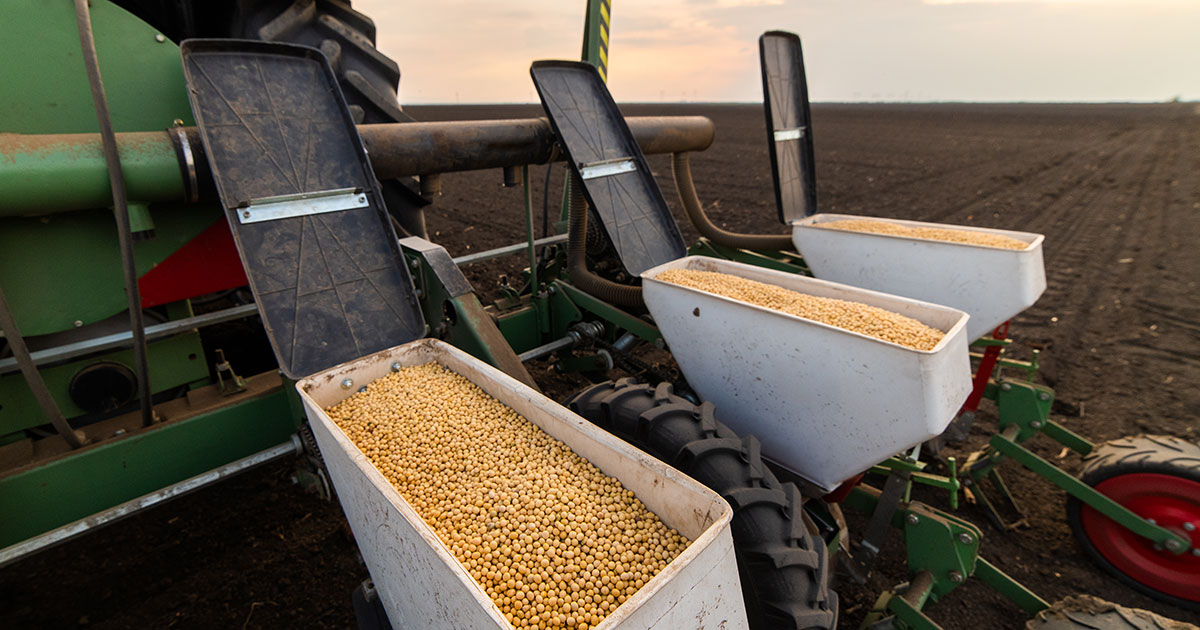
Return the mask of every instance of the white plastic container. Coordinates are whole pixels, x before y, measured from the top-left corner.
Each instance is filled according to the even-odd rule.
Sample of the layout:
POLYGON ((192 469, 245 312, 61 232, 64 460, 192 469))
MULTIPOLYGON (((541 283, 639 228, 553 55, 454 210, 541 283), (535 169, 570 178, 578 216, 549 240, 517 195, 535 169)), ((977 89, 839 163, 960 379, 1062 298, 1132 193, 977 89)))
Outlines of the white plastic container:
POLYGON ((688 381, 702 399, 714 402, 717 418, 741 434, 758 436, 764 455, 827 491, 888 457, 941 433, 953 418, 972 388, 965 327, 969 316, 955 309, 797 275, 714 258, 688 257, 650 269, 642 274, 645 302, 688 381), (816 296, 852 300, 900 313, 947 333, 931 351, 921 351, 799 317, 654 279, 662 271, 679 268, 726 273, 816 296))
POLYGON ((583 419, 502 372, 443 342, 427 339, 393 348, 338 366, 299 381, 297 387, 325 463, 390 621, 397 627, 455 630, 512 628, 494 603, 418 514, 322 410, 352 395, 358 388, 390 372, 394 361, 405 367, 435 361, 465 377, 569 447, 629 489, 665 523, 693 541, 676 559, 606 618, 597 629, 702 628, 744 629, 747 625, 730 530, 731 507, 714 492, 583 419), (349 389, 342 386, 346 378, 353 382, 349 389))
POLYGON ((976 340, 1034 304, 1046 288, 1042 249, 1043 234, 965 226, 836 214, 818 214, 793 223, 793 239, 795 246, 817 278, 957 308, 971 315, 967 330, 968 341, 976 340), (975 245, 815 227, 821 223, 848 219, 870 219, 911 227, 945 228, 1007 236, 1029 244, 1024 250, 1011 250, 975 245))

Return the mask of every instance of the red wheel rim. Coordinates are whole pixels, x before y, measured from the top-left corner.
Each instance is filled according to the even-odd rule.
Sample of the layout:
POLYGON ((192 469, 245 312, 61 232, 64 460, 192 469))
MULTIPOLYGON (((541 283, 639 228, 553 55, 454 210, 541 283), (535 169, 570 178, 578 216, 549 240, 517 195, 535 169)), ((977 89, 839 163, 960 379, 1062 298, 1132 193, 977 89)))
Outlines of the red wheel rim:
MULTIPOLYGON (((1165 594, 1188 601, 1200 602, 1200 557, 1190 551, 1180 554, 1155 549, 1153 543, 1135 534, 1085 504, 1081 511, 1081 522, 1088 537, 1099 553, 1118 570, 1138 582, 1165 594)), ((1168 474, 1138 473, 1121 475, 1105 480, 1094 486, 1098 491, 1145 519, 1153 519, 1155 523, 1191 540, 1192 549, 1200 547, 1200 483, 1168 474), (1193 530, 1185 530, 1185 523, 1191 523, 1193 530)))

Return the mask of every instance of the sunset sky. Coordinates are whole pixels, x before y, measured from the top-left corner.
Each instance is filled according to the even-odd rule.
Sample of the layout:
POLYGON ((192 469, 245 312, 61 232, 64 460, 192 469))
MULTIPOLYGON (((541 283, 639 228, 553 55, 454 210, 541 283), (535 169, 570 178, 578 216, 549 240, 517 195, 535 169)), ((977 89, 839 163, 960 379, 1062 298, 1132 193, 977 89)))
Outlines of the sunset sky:
MULTIPOLYGON (((779 29, 798 33, 803 41, 811 98, 816 101, 1162 101, 1177 97, 1200 100, 1200 0, 614 0, 608 85, 618 101, 761 101, 756 39, 764 30, 779 29)), ((536 102, 528 73, 529 62, 539 58, 578 59, 585 4, 584 0, 519 0, 507 3, 466 0, 408 3, 391 0, 356 0, 354 6, 376 20, 379 48, 399 63, 402 74, 400 103, 536 102)))

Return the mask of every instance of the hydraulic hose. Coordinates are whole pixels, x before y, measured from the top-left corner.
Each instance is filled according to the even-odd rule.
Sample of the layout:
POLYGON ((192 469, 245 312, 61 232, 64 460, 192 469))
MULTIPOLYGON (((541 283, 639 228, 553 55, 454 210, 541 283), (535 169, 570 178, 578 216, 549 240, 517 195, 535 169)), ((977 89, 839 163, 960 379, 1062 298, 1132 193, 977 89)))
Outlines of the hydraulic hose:
POLYGON ((80 44, 97 118, 112 191, 114 216, 117 224, 118 242, 121 255, 125 287, 127 295, 131 330, 133 337, 143 426, 151 426, 153 422, 153 413, 144 322, 133 250, 133 239, 129 221, 128 204, 123 171, 100 72, 87 0, 74 0, 75 12, 80 44))
POLYGON ((77 432, 72 429, 63 415, 34 362, 16 323, 15 318, 1 289, 0 292, 0 329, 5 335, 20 369, 37 403, 41 408, 44 414, 59 434, 72 449, 83 447, 82 432, 77 432))
POLYGON ((577 175, 572 175, 570 183, 569 225, 568 234, 568 277, 577 288, 600 299, 620 306, 639 307, 644 304, 641 287, 619 284, 598 276, 587 268, 586 249, 588 207, 584 195, 582 182, 577 175))
POLYGON ((795 248, 791 235, 748 234, 729 232, 715 225, 707 216, 697 195, 690 170, 690 157, 688 153, 674 153, 672 161, 674 179, 681 202, 691 222, 701 235, 719 245, 736 249, 789 251, 795 248))

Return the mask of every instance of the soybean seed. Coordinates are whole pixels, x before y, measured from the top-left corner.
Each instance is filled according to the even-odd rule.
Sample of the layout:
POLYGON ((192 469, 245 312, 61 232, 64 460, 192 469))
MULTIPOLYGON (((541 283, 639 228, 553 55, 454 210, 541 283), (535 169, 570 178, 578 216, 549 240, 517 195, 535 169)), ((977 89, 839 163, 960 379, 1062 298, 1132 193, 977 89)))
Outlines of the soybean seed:
POLYGON ((950 228, 912 227, 884 221, 861 219, 850 219, 825 222, 812 224, 814 227, 900 236, 909 238, 971 244, 1003 249, 1023 250, 1029 247, 1029 243, 1003 235, 950 228))
POLYGON ((944 336, 944 332, 928 326, 914 319, 880 308, 857 302, 809 295, 772 285, 728 274, 687 269, 670 269, 659 274, 655 279, 719 295, 750 304, 786 313, 919 350, 932 350, 944 336))
POLYGON ((638 587, 665 568, 690 542, 665 524, 617 481, 465 378, 434 362, 393 372, 327 410, 329 416, 416 511, 516 628, 593 628, 637 590, 621 576, 643 575, 638 587), (625 593, 614 601, 611 592, 625 593))

